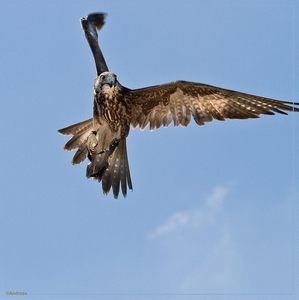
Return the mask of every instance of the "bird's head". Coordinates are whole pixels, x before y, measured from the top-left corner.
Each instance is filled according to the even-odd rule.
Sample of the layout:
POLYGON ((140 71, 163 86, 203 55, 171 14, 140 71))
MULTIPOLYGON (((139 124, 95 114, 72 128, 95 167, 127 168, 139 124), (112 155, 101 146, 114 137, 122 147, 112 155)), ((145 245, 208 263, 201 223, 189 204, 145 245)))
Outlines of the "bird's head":
POLYGON ((115 74, 111 72, 102 72, 95 80, 94 87, 97 88, 102 88, 100 89, 107 88, 111 88, 116 85, 117 81, 117 78, 115 74))

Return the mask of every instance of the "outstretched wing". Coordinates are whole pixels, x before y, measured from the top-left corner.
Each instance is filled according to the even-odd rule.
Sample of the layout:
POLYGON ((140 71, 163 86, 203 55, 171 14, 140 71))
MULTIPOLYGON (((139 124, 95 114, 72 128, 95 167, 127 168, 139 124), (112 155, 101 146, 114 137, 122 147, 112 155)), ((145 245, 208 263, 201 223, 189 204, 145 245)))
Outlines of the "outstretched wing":
POLYGON ((58 132, 63 135, 73 135, 73 136, 64 146, 64 150, 69 151, 73 150, 77 148, 79 148, 78 149, 74 156, 71 163, 75 165, 80 163, 83 161, 87 158, 88 154, 87 142, 88 138, 93 131, 98 129, 99 125, 97 123, 97 128, 95 128, 94 123, 92 118, 85 121, 78 123, 72 125, 62 129, 59 129, 58 132))
POLYGON ((298 107, 299 103, 286 102, 247 94, 204 84, 182 81, 176 81, 171 83, 139 89, 131 90, 129 94, 130 101, 132 102, 132 125, 134 128, 138 126, 143 130, 149 123, 151 131, 162 126, 168 126, 172 121, 176 127, 177 125, 187 126, 190 122, 191 114, 198 125, 202 125, 215 119, 223 121, 227 118, 234 119, 240 119, 257 118, 262 114, 272 115, 276 113, 288 114, 284 111, 299 111, 298 107))

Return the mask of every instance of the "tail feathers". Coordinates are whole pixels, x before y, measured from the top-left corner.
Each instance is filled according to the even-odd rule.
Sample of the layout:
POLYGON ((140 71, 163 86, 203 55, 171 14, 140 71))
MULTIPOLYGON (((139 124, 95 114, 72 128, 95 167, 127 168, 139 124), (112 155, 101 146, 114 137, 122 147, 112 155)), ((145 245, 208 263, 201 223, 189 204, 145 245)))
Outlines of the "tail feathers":
POLYGON ((118 198, 120 186, 121 186, 122 193, 125 197, 127 194, 127 185, 131 189, 133 189, 132 184, 129 167, 127 153, 126 144, 126 140, 122 139, 112 154, 110 153, 97 154, 92 160, 91 162, 87 167, 86 177, 92 177, 100 182, 102 181, 102 188, 104 194, 108 194, 112 186, 114 198, 118 198))
POLYGON ((88 165, 86 171, 86 177, 88 178, 92 177, 96 180, 101 181, 105 172, 109 165, 108 162, 109 157, 110 153, 106 152, 106 153, 99 154, 95 154, 91 159, 91 161, 88 165))

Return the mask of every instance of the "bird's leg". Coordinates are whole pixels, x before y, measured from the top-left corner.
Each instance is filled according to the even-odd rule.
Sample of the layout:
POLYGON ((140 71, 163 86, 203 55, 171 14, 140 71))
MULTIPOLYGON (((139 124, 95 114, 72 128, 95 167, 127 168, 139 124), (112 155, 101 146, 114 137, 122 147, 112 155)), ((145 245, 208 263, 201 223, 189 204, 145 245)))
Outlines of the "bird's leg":
POLYGON ((109 165, 108 160, 110 156, 111 156, 115 149, 119 144, 120 140, 116 138, 114 138, 110 145, 105 149, 99 152, 98 155, 104 154, 102 161, 102 166, 105 168, 103 169, 107 169, 109 165))
POLYGON ((105 171, 108 167, 109 165, 109 161, 108 163, 109 158, 112 154, 117 146, 119 145, 120 139, 116 138, 113 139, 109 146, 105 149, 99 152, 96 152, 96 148, 98 145, 98 140, 96 137, 97 132, 93 131, 89 136, 87 141, 88 157, 91 162, 88 164, 86 174, 87 178, 92 177, 96 178, 99 180, 101 179, 105 171))
POLYGON ((115 138, 114 138, 110 145, 105 149, 99 152, 98 154, 107 153, 112 153, 119 144, 120 140, 121 139, 115 138))
POLYGON ((87 141, 88 157, 91 162, 93 156, 94 157, 96 155, 100 155, 104 153, 106 153, 105 157, 107 158, 105 160, 109 159, 108 158, 113 152, 118 145, 119 145, 120 139, 116 138, 114 138, 110 145, 105 149, 97 153, 96 154, 95 150, 98 145, 98 141, 96 136, 97 132, 96 131, 92 131, 92 132, 89 136, 87 141))

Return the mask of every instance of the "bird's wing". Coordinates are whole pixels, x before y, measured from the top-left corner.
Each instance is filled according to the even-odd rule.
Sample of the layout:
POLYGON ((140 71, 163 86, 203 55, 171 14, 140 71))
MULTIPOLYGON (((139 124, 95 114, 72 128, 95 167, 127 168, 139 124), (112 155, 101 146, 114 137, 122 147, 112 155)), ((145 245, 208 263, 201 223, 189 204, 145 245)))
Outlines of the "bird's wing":
POLYGON ((126 140, 121 140, 120 143, 109 157, 105 153, 98 154, 109 146, 114 137, 114 135, 107 122, 101 124, 93 121, 93 118, 87 120, 67 127, 57 131, 63 135, 73 135, 73 137, 65 144, 64 149, 70 151, 78 148, 72 160, 72 164, 77 165, 89 157, 90 161, 87 167, 86 176, 102 182, 103 193, 108 194, 112 186, 114 198, 118 197, 120 186, 124 197, 127 193, 127 186, 133 190, 129 167, 126 146, 126 140), (92 133, 96 133, 96 138, 97 142, 93 154, 89 153, 88 148, 88 140, 92 133))
POLYGON ((97 75, 99 75, 103 72, 109 71, 101 50, 98 43, 98 37, 97 30, 100 30, 105 23, 105 18, 106 14, 104 13, 92 13, 94 14, 90 14, 85 18, 81 18, 80 20, 83 31, 93 54, 97 71, 97 75))
MULTIPOLYGON (((90 119, 80 122, 58 130, 59 133, 63 135, 74 135, 82 131, 83 131, 88 128, 92 127, 93 123, 93 118, 90 118, 90 119)), ((71 149, 65 149, 68 150, 73 150, 71 149)))
POLYGON ((284 111, 299 111, 298 103, 282 101, 256 96, 212 86, 204 84, 182 81, 176 81, 171 83, 139 89, 129 91, 129 99, 132 104, 132 121, 131 123, 134 128, 138 126, 143 130, 149 123, 151 131, 162 126, 168 126, 172 121, 175 126, 181 125, 186 127, 189 123, 192 115, 195 121, 199 126, 215 119, 223 121, 227 118, 234 119, 240 119, 257 118, 262 114, 272 115, 276 113, 288 114, 284 111))
POLYGON ((75 165, 80 163, 85 160, 88 155, 87 140, 91 133, 95 130, 93 122, 93 118, 87 120, 67 127, 62 129, 59 129, 58 132, 63 135, 73 135, 73 136, 64 146, 64 150, 70 151, 75 149, 78 148, 78 149, 74 156, 71 163, 75 165))

